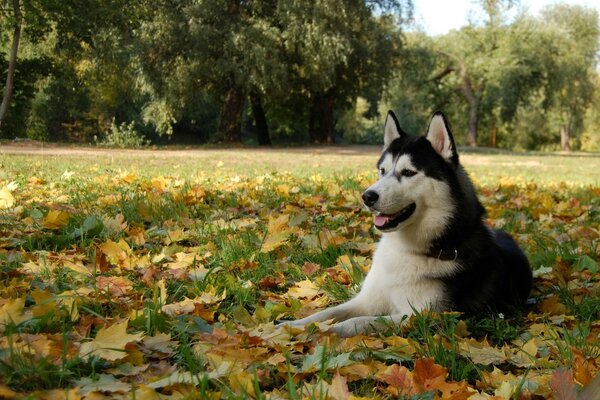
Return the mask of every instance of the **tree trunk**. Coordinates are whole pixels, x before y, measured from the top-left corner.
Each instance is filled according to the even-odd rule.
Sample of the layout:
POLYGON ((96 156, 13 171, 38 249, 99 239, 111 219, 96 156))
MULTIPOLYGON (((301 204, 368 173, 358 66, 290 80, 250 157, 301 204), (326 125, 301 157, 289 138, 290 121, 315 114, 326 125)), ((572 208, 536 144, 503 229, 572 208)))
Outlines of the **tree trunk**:
POLYGON ((496 120, 497 119, 493 118, 491 123, 490 142, 490 147, 494 148, 497 147, 497 127, 496 120))
POLYGON ((320 111, 320 100, 321 94, 317 93, 313 95, 312 100, 310 105, 309 114, 309 142, 312 144, 320 142, 320 127, 317 125, 320 121, 319 113, 320 111))
POLYGON ((241 142, 241 123, 244 104, 244 93, 237 88, 231 88, 228 93, 224 102, 218 130, 220 140, 226 142, 241 142))
POLYGON ((311 143, 334 143, 334 118, 333 114, 335 101, 334 97, 335 89, 331 89, 324 93, 315 93, 310 107, 309 126, 309 137, 311 143))
POLYGON ((21 31, 21 13, 19 0, 13 0, 13 7, 15 22, 10 56, 6 81, 2 103, 0 105, 0 128, 9 107, 13 92, 14 86, 14 74, 16 67, 16 61, 21 31))
POLYGON ((571 150, 569 141, 570 137, 570 131, 568 127, 566 126, 562 126, 560 131, 561 139, 561 149, 564 151, 569 151, 571 150))
POLYGON ((467 144, 471 147, 477 147, 477 123, 478 117, 477 112, 478 102, 472 86, 470 78, 463 66, 461 73, 463 80, 463 92, 467 100, 469 110, 468 129, 467 144))
POLYGON ((256 89, 252 89, 249 96, 254 120, 257 132, 257 136, 258 144, 261 145, 271 146, 272 145, 269 133, 267 121, 266 116, 264 111, 259 93, 256 89))

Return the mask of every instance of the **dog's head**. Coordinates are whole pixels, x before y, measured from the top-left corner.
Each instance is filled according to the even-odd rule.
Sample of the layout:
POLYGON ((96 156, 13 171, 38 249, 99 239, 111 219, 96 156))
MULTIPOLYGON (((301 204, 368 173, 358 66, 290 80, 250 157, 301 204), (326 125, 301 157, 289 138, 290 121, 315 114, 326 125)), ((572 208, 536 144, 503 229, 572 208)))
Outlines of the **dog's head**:
POLYGON ((454 140, 444 116, 441 112, 435 113, 431 119, 427 133, 423 136, 408 135, 401 129, 393 112, 389 111, 386 119, 384 131, 384 150, 378 162, 379 179, 363 193, 362 197, 366 206, 375 213, 374 224, 380 231, 389 232, 397 230, 416 222, 420 224, 445 224, 454 208, 451 193, 451 187, 456 177, 455 171, 458 166, 458 157, 454 140))

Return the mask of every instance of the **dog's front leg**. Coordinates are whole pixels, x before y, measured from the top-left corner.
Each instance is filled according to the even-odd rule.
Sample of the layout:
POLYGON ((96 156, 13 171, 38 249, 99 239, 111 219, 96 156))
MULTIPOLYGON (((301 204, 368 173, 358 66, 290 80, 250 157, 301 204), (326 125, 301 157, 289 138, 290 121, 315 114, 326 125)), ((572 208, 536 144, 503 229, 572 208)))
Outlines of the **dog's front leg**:
POLYGON ((356 298, 355 298, 347 302, 318 312, 310 316, 298 320, 281 322, 280 326, 301 327, 312 323, 321 322, 329 320, 333 320, 336 322, 344 321, 350 318, 366 314, 361 306, 360 301, 356 298))
POLYGON ((392 325, 396 325, 399 326, 407 320, 407 315, 400 313, 402 314, 398 314, 383 316, 362 316, 348 319, 344 321, 337 323, 333 326, 332 331, 341 337, 350 337, 359 334, 363 334, 372 331, 382 330, 392 325))

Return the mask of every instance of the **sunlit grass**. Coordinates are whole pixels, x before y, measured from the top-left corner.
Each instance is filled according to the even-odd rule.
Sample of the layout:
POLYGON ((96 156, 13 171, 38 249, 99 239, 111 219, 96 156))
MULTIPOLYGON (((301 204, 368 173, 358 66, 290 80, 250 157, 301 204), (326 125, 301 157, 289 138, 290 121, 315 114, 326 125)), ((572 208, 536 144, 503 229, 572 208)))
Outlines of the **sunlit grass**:
MULTIPOLYGON (((49 148, 35 150, 34 154, 13 154, 0 148, 1 161, 0 179, 24 180, 32 176, 55 181, 67 172, 77 177, 87 177, 105 173, 118 175, 131 171, 143 177, 165 175, 181 178, 219 176, 218 181, 225 176, 230 178, 238 176, 253 177, 268 174, 280 174, 289 173, 297 177, 307 178, 318 174, 325 177, 365 174, 374 180, 380 148, 372 146, 350 146, 346 147, 251 149, 193 149, 173 150, 163 149, 145 150, 75 149, 68 151, 49 148)), ((518 182, 531 182, 541 185, 563 182, 572 185, 600 185, 600 154, 588 153, 561 154, 555 153, 519 153, 474 151, 462 148, 461 162, 478 184, 493 185, 505 179, 518 182)))

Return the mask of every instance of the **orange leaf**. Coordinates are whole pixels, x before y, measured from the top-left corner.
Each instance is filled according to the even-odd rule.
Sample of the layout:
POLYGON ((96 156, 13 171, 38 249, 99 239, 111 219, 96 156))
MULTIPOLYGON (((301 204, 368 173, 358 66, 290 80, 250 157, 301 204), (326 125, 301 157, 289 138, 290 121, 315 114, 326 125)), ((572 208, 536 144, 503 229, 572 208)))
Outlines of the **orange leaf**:
POLYGON ((573 375, 571 371, 561 367, 555 371, 552 375, 552 380, 550 384, 553 394, 555 400, 576 400, 577 396, 577 391, 576 386, 573 382, 573 375))
POLYGON ((408 394, 413 395, 418 393, 415 382, 413 378, 413 374, 405 367, 394 363, 385 370, 377 375, 378 378, 392 387, 397 390, 393 391, 398 395, 406 395, 408 394))
POLYGON ((446 381, 447 371, 443 366, 436 364, 432 358, 426 359, 416 359, 413 373, 413 377, 416 384, 421 390, 437 390, 446 381))

